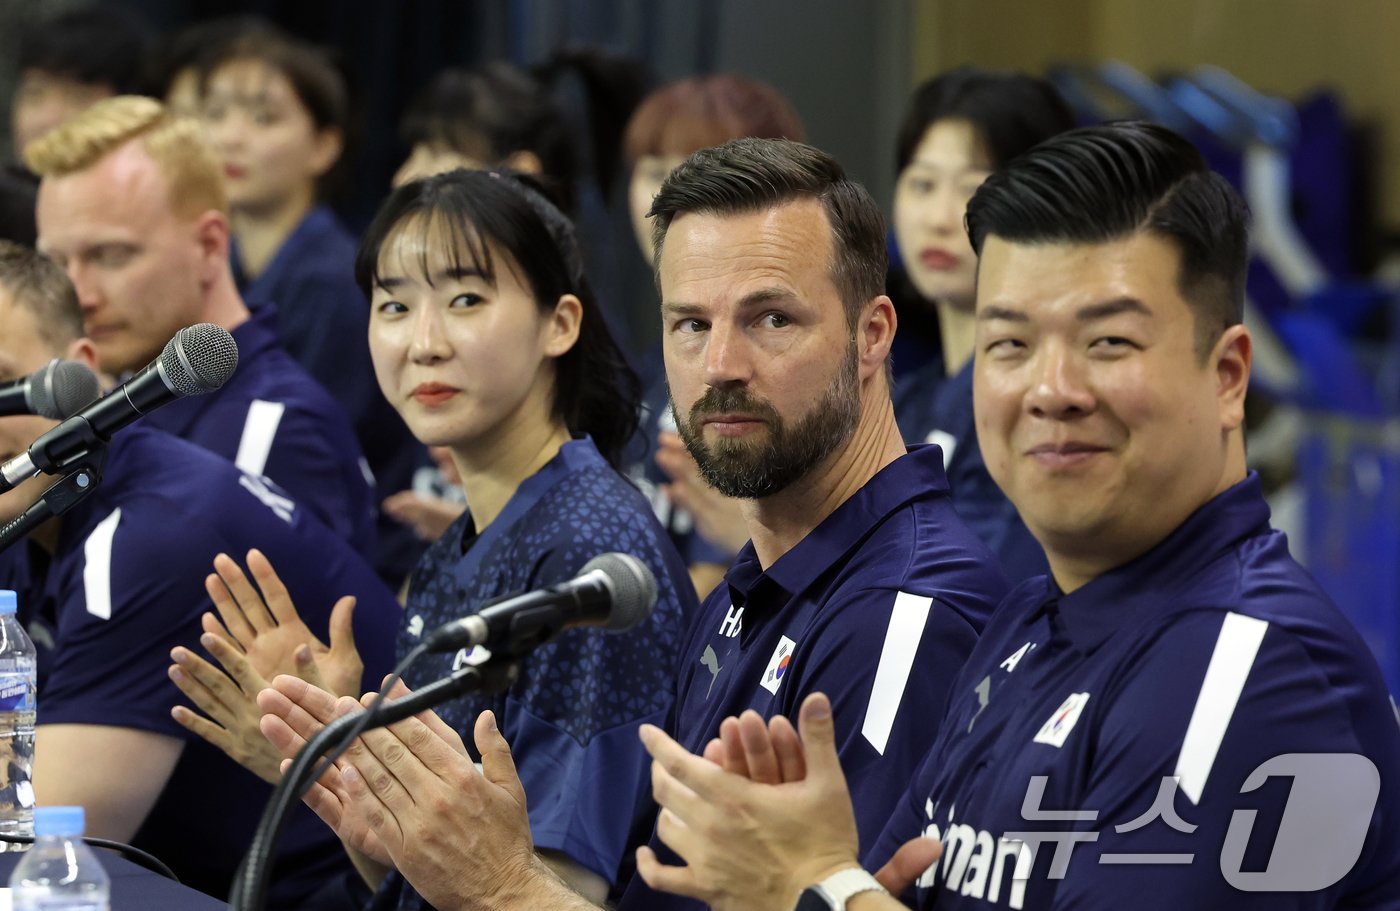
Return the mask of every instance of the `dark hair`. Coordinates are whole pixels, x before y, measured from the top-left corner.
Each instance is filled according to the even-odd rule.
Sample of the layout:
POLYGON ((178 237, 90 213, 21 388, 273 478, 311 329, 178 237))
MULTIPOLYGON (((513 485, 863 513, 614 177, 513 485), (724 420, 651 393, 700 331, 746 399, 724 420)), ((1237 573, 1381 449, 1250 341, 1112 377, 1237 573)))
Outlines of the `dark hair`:
POLYGON ((746 213, 800 199, 818 199, 826 212, 833 239, 832 279, 842 299, 848 324, 853 329, 861 307, 884 292, 887 257, 884 220, 876 203, 862 185, 850 179, 838 162, 816 148, 790 140, 743 138, 696 152, 670 173, 661 187, 648 214, 654 218, 653 235, 655 258, 658 268, 666 233, 675 217, 686 213, 731 214, 746 213))
POLYGON ((804 141, 805 133, 802 123, 791 103, 778 91, 765 83, 733 73, 720 73, 687 78, 670 84, 648 95, 637 108, 627 127, 624 144, 628 164, 633 165, 644 156, 683 156, 739 137, 779 138, 804 141))
POLYGON ((35 210, 37 198, 37 180, 31 175, 17 167, 5 166, 0 168, 0 239, 31 247, 35 245, 37 237, 35 210))
POLYGON ((1245 203, 1225 179, 1211 171, 1192 143, 1166 128, 1149 123, 1126 121, 1072 130, 1046 142, 987 178, 968 204, 967 224, 972 246, 979 255, 989 234, 1013 243, 1107 243, 1145 230, 1169 240, 1180 250, 1179 291, 1195 310, 1197 352, 1204 358, 1223 330, 1242 321, 1247 247, 1248 212, 1245 203))
POLYGON ((492 62, 473 69, 448 69, 439 73, 412 102, 399 129, 402 140, 409 145, 428 144, 444 146, 489 166, 499 165, 513 153, 527 151, 539 158, 544 182, 568 212, 577 204, 579 182, 589 168, 605 196, 618 167, 620 135, 629 115, 644 93, 644 82, 634 65, 593 51, 561 51, 529 72, 508 62, 492 62), (576 124, 556 98, 556 87, 570 75, 576 75, 584 88, 582 102, 589 114, 576 124))
POLYGON ((86 85, 110 85, 116 95, 140 90, 142 58, 149 38, 145 22, 121 6, 99 4, 74 9, 38 23, 27 31, 19 46, 17 60, 19 71, 33 69, 68 77, 86 85))
POLYGON ((495 285, 497 270, 492 248, 504 256, 504 265, 526 281, 541 310, 551 310, 562 295, 574 294, 583 304, 579 338, 570 350, 556 360, 553 409, 572 432, 590 434, 599 450, 615 468, 637 428, 641 386, 610 333, 586 276, 573 226, 566 216, 518 174, 457 170, 408 183, 391 192, 364 234, 355 263, 356 279, 368 298, 380 281, 379 260, 381 249, 392 233, 411 220, 420 217, 422 232, 448 231, 455 255, 465 257, 486 281, 495 285))
POLYGON ((75 290, 64 271, 51 259, 26 246, 0 239, 0 284, 9 292, 16 303, 24 306, 36 316, 36 323, 43 338, 55 345, 65 345, 83 335, 82 317, 75 290))
POLYGON ((899 130, 896 146, 896 169, 901 172, 907 167, 929 127, 937 121, 954 119, 970 122, 983 143, 992 170, 997 169, 1037 144, 1074 126, 1073 114, 1056 89, 1046 80, 1024 74, 994 72, 964 65, 921 83, 911 98, 899 130))
POLYGON ((153 97, 166 98, 176 78, 187 70, 193 70, 202 84, 209 61, 221 58, 225 46, 249 33, 270 31, 280 35, 275 26, 264 18, 251 14, 234 14, 193 22, 172 33, 159 37, 147 56, 145 77, 147 90, 153 97))

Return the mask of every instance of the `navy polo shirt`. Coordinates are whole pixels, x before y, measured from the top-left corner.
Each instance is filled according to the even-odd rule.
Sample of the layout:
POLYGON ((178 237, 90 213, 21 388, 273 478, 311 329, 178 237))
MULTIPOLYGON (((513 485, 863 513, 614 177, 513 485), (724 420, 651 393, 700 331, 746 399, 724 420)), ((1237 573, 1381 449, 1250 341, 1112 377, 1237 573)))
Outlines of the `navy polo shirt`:
POLYGON ((912 444, 933 443, 942 447, 953 503, 966 524, 992 550, 1013 582, 1048 573, 1044 551, 1028 531, 1016 510, 990 476, 981 455, 975 428, 972 389, 972 361, 950 378, 944 374, 941 361, 926 366, 904 379, 894 400, 896 419, 906 441, 912 444))
POLYGON ((260 308, 231 332, 239 350, 239 368, 225 385, 212 393, 176 400, 142 418, 145 424, 183 438, 227 459, 246 472, 270 479, 367 558, 373 556, 375 507, 358 445, 347 417, 331 396, 280 348, 276 332, 276 313, 270 308, 260 308))
MULTIPOLYGON (((707 602, 688 637, 679 668, 676 705, 668 722, 671 735, 697 755, 718 733, 721 720, 752 708, 766 718, 779 714, 795 717, 802 700, 811 692, 822 691, 832 699, 839 756, 850 787, 863 843, 872 844, 934 738, 938 711, 988 615, 1008 587, 989 552, 963 524, 951 506, 938 447, 916 447, 883 469, 765 572, 750 542, 707 602)), ((697 908, 695 901, 652 891, 635 876, 619 907, 631 909, 697 908)), ((675 858, 652 832, 651 845, 665 858, 675 858)))
MULTIPOLYGON (((369 305, 354 278, 356 241, 327 206, 317 204, 304 216, 257 278, 250 281, 242 274, 235 243, 230 255, 235 280, 246 301, 254 308, 277 306, 277 335, 284 350, 332 395, 349 418, 374 479, 376 503, 397 492, 411 489, 416 468, 427 463, 426 452, 379 390, 368 348, 369 305)), ((377 516, 376 567, 396 586, 409 575, 425 547, 408 528, 380 511, 377 516)))
POLYGON ((1042 580, 1026 581, 998 608, 956 684, 936 744, 866 864, 876 870, 901 843, 922 833, 943 840, 943 856, 918 883, 917 908, 1400 908, 1400 726, 1373 657, 1351 625, 1288 552, 1284 535, 1271 529, 1257 476, 1250 477, 1211 500, 1151 551, 1067 595, 1042 580))
MULTIPOLYGON (((594 628, 568 630, 523 660, 517 680, 503 696, 465 696, 437 707, 439 715, 460 733, 475 757, 472 730, 481 711, 494 710, 528 797, 530 826, 536 848, 559 851, 613 884, 628 853, 632 822, 648 788, 649 759, 637 737, 641 723, 663 723, 682 637, 698 606, 686 569, 639 493, 603 459, 589 437, 568 441, 554 458, 519 486, 498 517, 478 536, 468 512, 428 549, 414 577, 397 646, 401 658, 439 625, 467 616, 501 597, 567 581, 600 553, 629 552, 649 567, 658 582, 658 601, 649 618, 628 632, 613 633, 594 628)), ((423 656, 408 673, 414 681, 428 682, 478 658, 464 649, 456 654, 423 656)), ((373 908, 419 909, 429 907, 399 874, 392 874, 381 889, 373 908)))
MULTIPOLYGON (((171 719, 170 708, 186 701, 167 675, 170 650, 179 645, 199 650, 200 614, 213 608, 202 584, 217 552, 240 558, 253 546, 262 550, 277 569, 310 629, 325 641, 330 608, 341 595, 356 594, 355 637, 365 664, 364 682, 375 685, 392 666, 392 636, 403 615, 392 595, 364 560, 272 484, 243 472, 202 448, 139 425, 114 436, 101 486, 64 518, 53 557, 32 548, 31 582, 20 594, 22 615, 41 651, 37 724, 92 724, 137 729, 181 739, 185 744, 170 779, 131 842, 165 861, 187 885, 223 897, 271 793, 271 787, 171 719)), ((295 909, 330 879, 345 874, 348 862, 335 836, 304 807, 299 807, 278 844, 270 908, 295 909)), ((124 772, 111 768, 112 787, 120 787, 124 772)))

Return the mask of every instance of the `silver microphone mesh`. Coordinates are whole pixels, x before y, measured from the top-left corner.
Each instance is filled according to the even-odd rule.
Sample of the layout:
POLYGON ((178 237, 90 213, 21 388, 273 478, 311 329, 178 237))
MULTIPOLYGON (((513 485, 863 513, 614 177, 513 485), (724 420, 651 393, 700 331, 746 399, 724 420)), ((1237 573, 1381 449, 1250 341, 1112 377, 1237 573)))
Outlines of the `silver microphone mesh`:
POLYGON ((612 582, 614 596, 612 609, 603 628, 614 631, 621 631, 633 627, 649 616, 657 600, 657 583, 650 569, 638 559, 630 555, 619 553, 605 553, 589 561, 581 570, 581 575, 594 570, 601 570, 612 582))
POLYGON ((99 397, 100 389, 97 377, 86 365, 76 361, 53 360, 30 378, 27 398, 31 411, 36 415, 57 420, 65 420, 99 397))
POLYGON ((238 348, 231 335, 223 328, 210 323, 201 323, 178 331, 162 351, 160 364, 168 384, 181 396, 197 395, 218 389, 232 377, 238 365, 238 348))

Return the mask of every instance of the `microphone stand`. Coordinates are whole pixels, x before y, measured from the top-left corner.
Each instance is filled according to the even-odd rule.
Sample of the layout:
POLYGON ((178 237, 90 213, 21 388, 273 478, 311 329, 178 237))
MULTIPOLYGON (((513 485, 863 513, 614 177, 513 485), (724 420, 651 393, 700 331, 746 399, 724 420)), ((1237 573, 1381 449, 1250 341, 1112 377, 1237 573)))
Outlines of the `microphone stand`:
POLYGON ((372 711, 366 720, 362 712, 340 717, 329 723, 306 743, 274 790, 234 881, 230 901, 231 911, 263 911, 271 873, 270 861, 271 853, 284 828, 291 809, 313 783, 310 774, 317 760, 330 749, 353 727, 362 724, 364 730, 383 727, 454 698, 473 692, 498 693, 509 687, 515 680, 519 666, 516 659, 498 665, 491 661, 476 667, 465 667, 406 696, 383 704, 372 711))
POLYGON ((37 501, 16 518, 0 528, 0 552, 5 551, 16 542, 50 519, 65 514, 94 491, 100 483, 108 454, 107 442, 96 440, 84 453, 64 466, 66 474, 48 488, 37 501))

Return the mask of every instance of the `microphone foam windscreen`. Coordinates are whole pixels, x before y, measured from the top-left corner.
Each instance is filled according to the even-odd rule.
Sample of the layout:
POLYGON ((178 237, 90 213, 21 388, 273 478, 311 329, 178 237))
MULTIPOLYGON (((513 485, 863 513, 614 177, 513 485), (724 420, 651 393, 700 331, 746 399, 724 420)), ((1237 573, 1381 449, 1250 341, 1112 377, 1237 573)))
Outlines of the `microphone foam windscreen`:
POLYGON ((614 603, 604 628, 613 631, 622 631, 637 625, 650 614, 657 600, 657 583, 650 569, 638 559, 630 555, 615 552, 600 555, 587 563, 580 574, 600 569, 611 581, 614 593, 614 603))
POLYGON ((231 335, 223 328, 211 323, 201 323, 178 331, 161 353, 161 364, 167 378, 181 396, 202 394, 218 389, 232 377, 238 365, 238 348, 231 335))
POLYGON ((97 377, 86 365, 76 361, 56 360, 49 363, 32 377, 29 388, 29 401, 34 414, 56 420, 65 420, 99 397, 100 389, 97 377))

